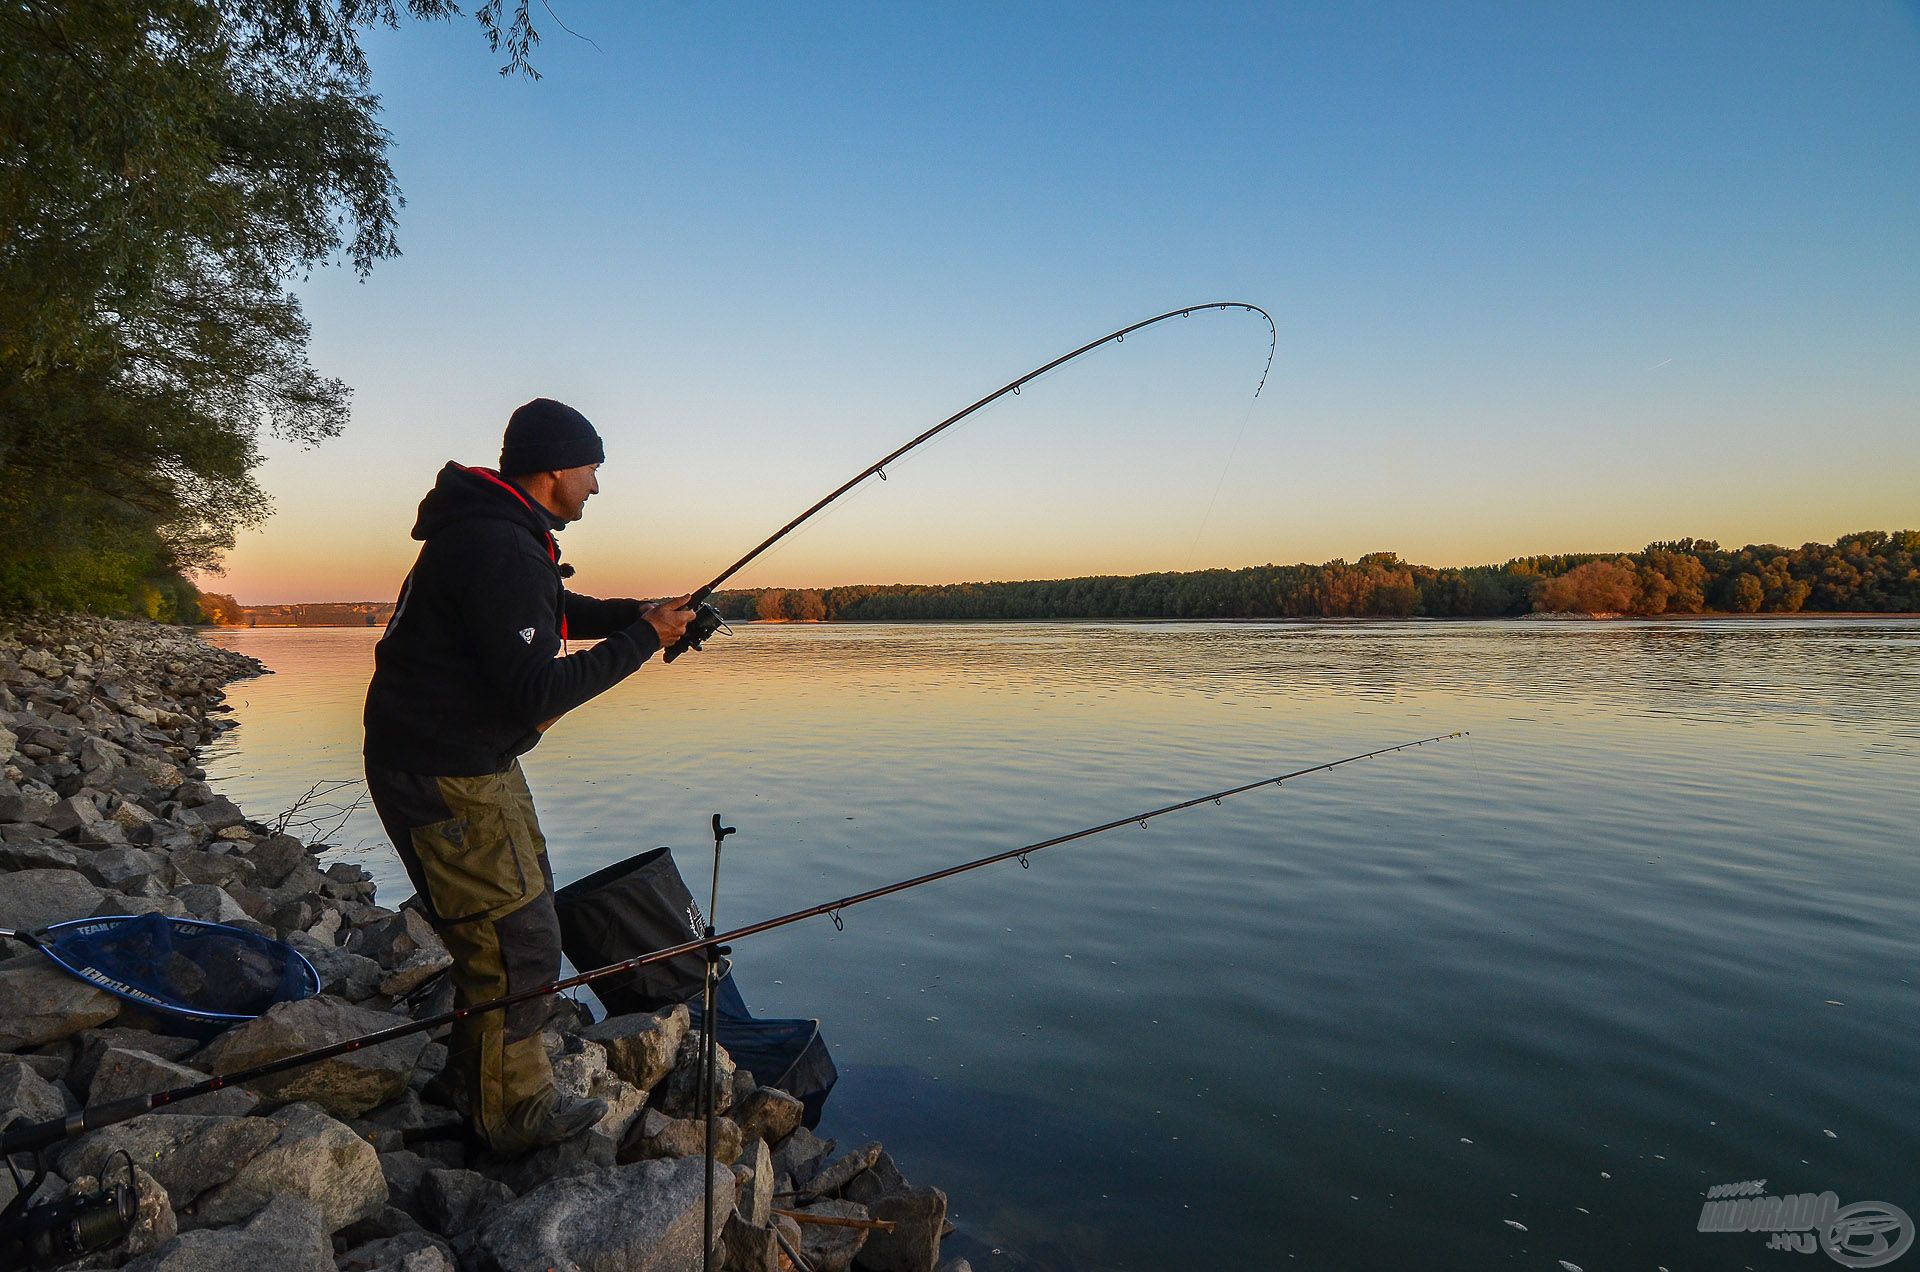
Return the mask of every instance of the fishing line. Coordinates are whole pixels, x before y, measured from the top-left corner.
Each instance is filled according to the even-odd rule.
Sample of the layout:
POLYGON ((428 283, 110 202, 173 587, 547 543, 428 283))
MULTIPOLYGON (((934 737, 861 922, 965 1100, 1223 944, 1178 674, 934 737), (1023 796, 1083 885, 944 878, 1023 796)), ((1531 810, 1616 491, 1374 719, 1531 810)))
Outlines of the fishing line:
POLYGON ((1460 731, 1406 742, 1248 782, 1025 845, 716 934, 678 944, 473 1005, 398 1024, 357 1037, 241 1069, 178 1088, 99 1104, 45 1122, 13 1125, 0 1132, 0 1156, 43 1149, 54 1143, 210 1092, 241 1085, 325 1060, 452 1024, 469 1017, 550 996, 646 966, 714 949, 721 953, 733 942, 814 918, 828 916, 838 929, 844 929, 844 911, 857 905, 1016 858, 1024 863, 1035 853, 1156 818, 1350 764, 1467 736, 1460 731))

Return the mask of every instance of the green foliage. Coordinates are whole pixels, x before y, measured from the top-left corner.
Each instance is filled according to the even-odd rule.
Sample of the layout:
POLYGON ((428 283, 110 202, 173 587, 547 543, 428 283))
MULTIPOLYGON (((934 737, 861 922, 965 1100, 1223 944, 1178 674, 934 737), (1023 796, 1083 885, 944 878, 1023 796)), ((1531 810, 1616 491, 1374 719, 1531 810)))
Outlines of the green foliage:
MULTIPOLYGON (((181 613, 168 580, 183 568, 212 569, 238 529, 264 518, 269 504, 253 477, 263 433, 310 445, 338 433, 346 417, 348 390, 307 362, 308 323, 285 283, 299 272, 341 256, 361 273, 395 252, 396 189, 357 32, 368 25, 457 12, 440 0, 215 0, 15 0, 0 12, 0 298, 0 609, 39 606, 181 613)), ((536 38, 522 3, 509 19, 495 0, 477 13, 489 40, 520 70, 536 38)))
POLYGON ((1726 553, 1714 541, 1689 539, 1655 544, 1642 553, 1618 556, 1587 554, 1517 558, 1503 565, 1455 569, 1411 565, 1392 553, 1370 553, 1358 561, 1025 582, 936 585, 859 585, 816 592, 775 589, 723 592, 712 599, 728 619, 824 617, 828 621, 1105 619, 1509 617, 1530 612, 1657 614, 1669 613, 1839 611, 1920 612, 1920 531, 1845 535, 1832 546, 1809 543, 1796 550, 1757 545, 1726 553))

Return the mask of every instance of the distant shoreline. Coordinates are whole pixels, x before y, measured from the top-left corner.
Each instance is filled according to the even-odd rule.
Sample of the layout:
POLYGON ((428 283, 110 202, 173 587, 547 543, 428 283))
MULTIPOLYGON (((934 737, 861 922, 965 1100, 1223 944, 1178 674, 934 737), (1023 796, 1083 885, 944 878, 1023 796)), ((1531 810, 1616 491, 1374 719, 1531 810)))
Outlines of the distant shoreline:
MULTIPOLYGON (((1302 617, 1218 618, 1107 617, 919 619, 765 620, 729 620, 736 625, 766 626, 961 625, 1007 625, 1045 623, 1081 624, 1104 623, 1186 623, 1232 625, 1263 624, 1308 625, 1346 625, 1413 622, 1451 625, 1502 622, 1573 623, 1740 621, 1776 622, 1797 620, 1920 619, 1920 612, 1832 611, 1742 613, 1726 612, 1670 613, 1656 615, 1533 613, 1515 616, 1302 617)), ((214 624, 207 631, 365 629, 373 623, 276 623, 214 624)))

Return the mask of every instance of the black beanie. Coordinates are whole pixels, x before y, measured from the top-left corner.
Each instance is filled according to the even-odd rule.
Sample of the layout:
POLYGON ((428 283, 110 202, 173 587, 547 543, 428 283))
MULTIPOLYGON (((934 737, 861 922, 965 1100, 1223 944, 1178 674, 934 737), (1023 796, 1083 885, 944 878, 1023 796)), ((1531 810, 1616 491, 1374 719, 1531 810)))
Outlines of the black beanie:
POLYGON ((499 471, 508 476, 568 469, 605 461, 603 443, 591 423, 578 411, 552 399, 537 398, 514 410, 505 431, 499 471))

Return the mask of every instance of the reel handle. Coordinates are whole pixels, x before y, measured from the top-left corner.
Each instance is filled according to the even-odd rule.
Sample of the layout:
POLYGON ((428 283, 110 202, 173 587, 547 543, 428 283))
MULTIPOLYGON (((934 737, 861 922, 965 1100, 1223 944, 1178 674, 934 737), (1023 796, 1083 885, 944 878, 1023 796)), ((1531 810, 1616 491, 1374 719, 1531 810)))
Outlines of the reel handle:
POLYGON ((689 650, 701 650, 704 642, 716 633, 726 629, 725 621, 717 609, 708 602, 702 601, 694 608, 695 617, 688 625, 681 641, 666 650, 664 656, 665 662, 670 663, 689 650))

